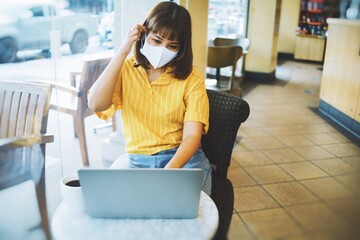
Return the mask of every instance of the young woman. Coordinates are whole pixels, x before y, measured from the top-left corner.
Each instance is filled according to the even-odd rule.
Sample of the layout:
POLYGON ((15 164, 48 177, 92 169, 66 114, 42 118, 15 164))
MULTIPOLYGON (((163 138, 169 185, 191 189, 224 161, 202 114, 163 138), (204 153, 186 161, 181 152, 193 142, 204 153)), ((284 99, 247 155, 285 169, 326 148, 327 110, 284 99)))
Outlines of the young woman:
POLYGON ((187 10, 173 2, 161 2, 151 10, 143 24, 134 26, 128 33, 119 49, 107 67, 88 93, 88 100, 89 108, 96 112, 101 119, 109 119, 116 110, 122 110, 123 132, 126 139, 126 150, 128 154, 130 167, 149 168, 202 168, 204 172, 203 189, 207 194, 211 195, 211 167, 201 148, 201 136, 208 131, 209 105, 203 76, 193 67, 193 58, 191 40, 191 19, 187 10), (134 56, 127 58, 134 44, 134 56))

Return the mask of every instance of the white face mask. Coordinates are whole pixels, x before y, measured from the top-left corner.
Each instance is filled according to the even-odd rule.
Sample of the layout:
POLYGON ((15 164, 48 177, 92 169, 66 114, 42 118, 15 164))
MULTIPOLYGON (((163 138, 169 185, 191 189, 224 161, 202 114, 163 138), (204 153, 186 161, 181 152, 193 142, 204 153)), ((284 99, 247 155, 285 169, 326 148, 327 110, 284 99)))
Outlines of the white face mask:
POLYGON ((171 51, 164 47, 160 46, 153 46, 147 43, 146 39, 144 45, 140 50, 140 52, 147 58, 150 63, 154 68, 154 69, 159 68, 165 65, 175 58, 178 52, 178 51, 175 52, 171 51))

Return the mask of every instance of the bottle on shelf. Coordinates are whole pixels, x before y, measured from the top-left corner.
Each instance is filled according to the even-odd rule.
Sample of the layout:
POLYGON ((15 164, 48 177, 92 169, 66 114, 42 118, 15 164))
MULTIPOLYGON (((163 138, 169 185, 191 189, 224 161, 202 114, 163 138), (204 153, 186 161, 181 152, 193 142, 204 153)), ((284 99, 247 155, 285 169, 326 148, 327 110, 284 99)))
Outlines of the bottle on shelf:
POLYGON ((325 4, 325 0, 301 0, 301 9, 299 22, 297 30, 298 35, 299 34, 306 34, 324 36, 324 28, 326 25, 326 17, 325 4))

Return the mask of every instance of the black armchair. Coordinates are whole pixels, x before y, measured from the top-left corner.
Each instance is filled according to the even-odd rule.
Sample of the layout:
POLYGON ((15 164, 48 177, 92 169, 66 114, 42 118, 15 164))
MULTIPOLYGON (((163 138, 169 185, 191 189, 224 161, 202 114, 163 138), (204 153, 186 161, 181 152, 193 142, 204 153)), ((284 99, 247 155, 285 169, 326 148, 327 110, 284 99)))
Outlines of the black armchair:
POLYGON ((217 206, 219 213, 219 225, 214 239, 222 240, 227 238, 227 234, 233 213, 234 199, 234 195, 233 186, 231 182, 227 177, 228 168, 230 164, 231 156, 238 130, 242 122, 243 122, 248 118, 250 111, 248 103, 241 98, 229 94, 208 89, 207 92, 209 99, 210 107, 209 130, 207 134, 202 136, 202 148, 205 154, 213 166, 212 189, 211 197, 217 206))

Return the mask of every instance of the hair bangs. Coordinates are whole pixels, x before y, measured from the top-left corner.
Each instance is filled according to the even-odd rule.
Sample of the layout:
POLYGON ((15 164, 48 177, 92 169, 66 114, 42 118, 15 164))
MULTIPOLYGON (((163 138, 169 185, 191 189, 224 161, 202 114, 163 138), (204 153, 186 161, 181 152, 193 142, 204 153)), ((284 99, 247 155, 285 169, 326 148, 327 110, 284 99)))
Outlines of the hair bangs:
POLYGON ((171 40, 171 41, 178 40, 179 34, 178 26, 175 22, 174 20, 165 19, 161 19, 163 20, 158 21, 151 26, 149 26, 149 29, 153 31, 155 33, 160 35, 162 37, 171 40))

